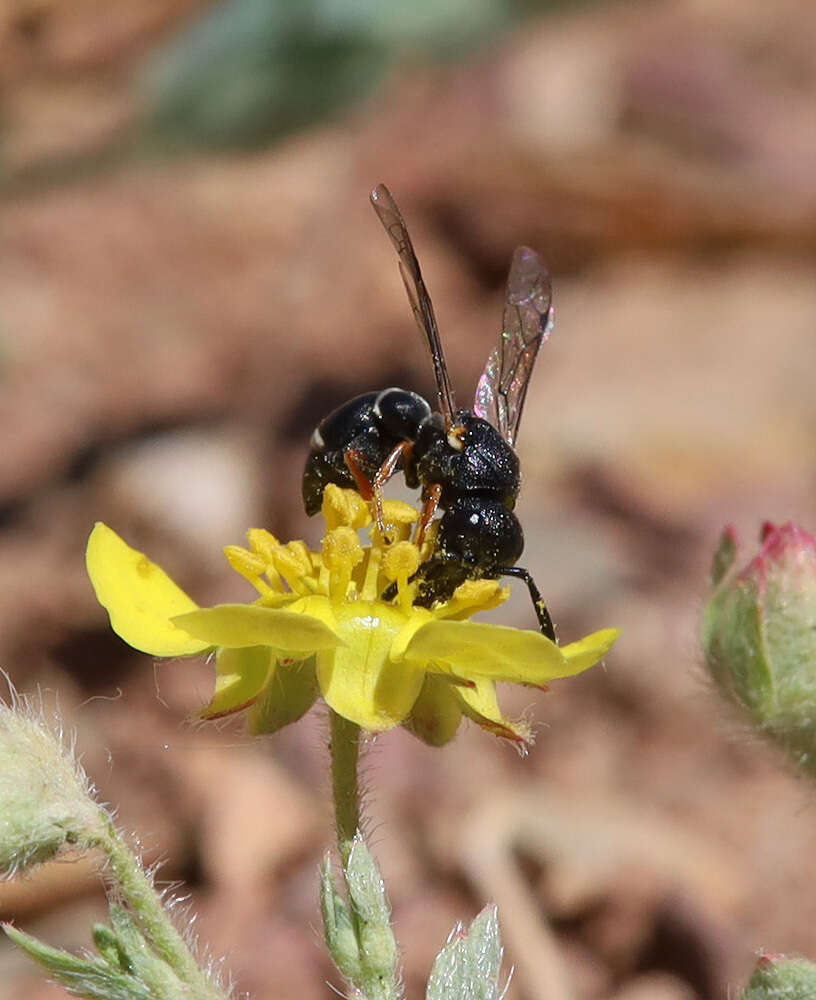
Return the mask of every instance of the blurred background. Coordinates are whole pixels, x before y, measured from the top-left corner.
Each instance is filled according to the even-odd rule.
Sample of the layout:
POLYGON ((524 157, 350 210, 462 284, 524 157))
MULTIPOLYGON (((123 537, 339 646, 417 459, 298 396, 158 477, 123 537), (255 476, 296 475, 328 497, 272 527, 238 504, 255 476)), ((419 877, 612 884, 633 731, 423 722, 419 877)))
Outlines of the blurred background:
MULTIPOLYGON (((511 1000, 549 998, 543 942, 553 939, 576 1000, 711 1000, 736 995, 760 948, 816 954, 812 799, 771 751, 747 737, 708 687, 698 658, 697 623, 717 534, 729 520, 754 544, 761 519, 795 519, 816 529, 816 281, 816 7, 807 0, 673 0, 611 3, 520 0, 302 0, 5 0, 0 8, 0 662, 18 689, 58 702, 94 781, 166 881, 184 881, 204 940, 253 998, 313 1000, 339 984, 318 941, 317 863, 331 835, 326 776, 326 719, 320 711, 266 742, 249 742, 239 724, 197 729, 188 719, 211 693, 211 668, 192 660, 155 665, 113 637, 83 572, 84 540, 100 518, 163 565, 202 604, 250 596, 219 553, 253 525, 317 542, 320 528, 302 514, 299 477, 313 427, 330 408, 356 393, 397 383, 431 395, 431 370, 409 310, 392 250, 366 199, 375 182, 388 183, 405 213, 434 301, 460 402, 467 403, 499 329, 507 264, 517 243, 537 247, 553 273, 557 321, 531 385, 518 446, 525 480, 518 510, 527 534, 526 558, 566 641, 606 625, 624 629, 606 665, 544 693, 503 691, 506 710, 539 720, 538 742, 527 760, 470 726, 445 751, 430 750, 399 730, 373 741, 367 759, 369 824, 394 907, 409 997, 419 997, 434 955, 452 926, 494 898, 502 909, 511 1000)), ((0 916, 65 948, 88 947, 90 922, 105 918, 104 898, 89 864, 51 864, 23 882, 0 885, 0 916)), ((60 997, 18 953, 0 943, 0 999, 60 997)), ((504 620, 532 627, 529 601, 517 588, 504 620)))

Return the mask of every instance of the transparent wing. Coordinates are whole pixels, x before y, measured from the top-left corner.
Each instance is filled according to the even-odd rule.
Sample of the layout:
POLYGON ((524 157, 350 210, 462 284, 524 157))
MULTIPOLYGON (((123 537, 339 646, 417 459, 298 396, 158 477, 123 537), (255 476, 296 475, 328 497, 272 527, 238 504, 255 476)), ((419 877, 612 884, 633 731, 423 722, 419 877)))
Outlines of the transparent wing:
POLYGON ((539 257, 533 250, 520 245, 514 252, 508 278, 502 329, 499 346, 491 352, 477 387, 474 403, 474 412, 494 425, 509 444, 514 446, 529 382, 540 345, 548 338, 554 323, 550 277, 539 257))
POLYGON ((432 304, 422 277, 420 267, 412 243, 402 216, 388 188, 380 183, 371 193, 370 198, 376 212, 399 256, 401 273, 416 321, 426 340, 432 359, 440 409, 445 421, 446 426, 450 426, 455 408, 452 390, 432 304))

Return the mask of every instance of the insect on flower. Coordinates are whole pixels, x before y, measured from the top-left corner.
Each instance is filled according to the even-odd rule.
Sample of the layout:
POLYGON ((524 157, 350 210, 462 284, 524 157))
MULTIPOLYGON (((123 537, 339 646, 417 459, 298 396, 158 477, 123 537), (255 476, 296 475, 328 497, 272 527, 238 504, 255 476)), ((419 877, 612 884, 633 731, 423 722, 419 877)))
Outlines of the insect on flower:
MULTIPOLYGON (((377 185, 370 200, 399 257, 400 269, 414 315, 429 348, 437 387, 438 411, 416 392, 393 387, 356 396, 325 417, 314 430, 301 488, 307 514, 318 513, 327 484, 355 489, 372 507, 378 528, 386 538, 382 492, 387 480, 401 470, 410 489, 422 487, 423 510, 414 540, 421 549, 428 533, 433 545, 411 580, 417 583, 416 605, 427 607, 448 599, 465 580, 511 576, 521 579, 528 588, 542 634, 555 641, 553 622, 529 571, 517 565, 524 545, 522 526, 513 511, 520 488, 520 467, 514 448, 525 398, 539 347, 554 326, 550 277, 536 252, 522 245, 515 250, 509 273, 499 345, 490 354, 478 384, 472 410, 456 408, 434 311, 406 225, 387 186, 377 185), (428 529, 438 509, 443 512, 432 536, 428 529)), ((395 586, 384 597, 396 597, 395 586)))

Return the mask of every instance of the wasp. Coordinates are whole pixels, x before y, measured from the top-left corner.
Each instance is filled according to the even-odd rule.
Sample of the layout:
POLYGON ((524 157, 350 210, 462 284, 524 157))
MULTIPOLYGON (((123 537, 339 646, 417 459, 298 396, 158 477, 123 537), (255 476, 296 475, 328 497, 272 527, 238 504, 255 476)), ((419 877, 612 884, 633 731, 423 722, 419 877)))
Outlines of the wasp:
POLYGON ((360 394, 328 414, 313 431, 302 483, 303 503, 309 516, 319 511, 323 493, 329 483, 357 490, 372 505, 383 536, 382 487, 392 475, 401 470, 410 489, 421 487, 424 505, 415 540, 420 547, 437 510, 442 511, 430 553, 412 579, 418 581, 416 604, 427 607, 450 598, 457 587, 467 579, 517 577, 527 585, 542 634, 555 641, 553 622, 529 571, 517 565, 524 546, 523 528, 513 510, 520 490, 520 466, 514 447, 529 382, 539 349, 550 333, 554 322, 550 276, 535 251, 521 245, 514 252, 508 277, 501 334, 479 380, 472 409, 456 408, 435 314, 405 222, 389 190, 381 183, 371 193, 371 202, 398 255, 400 270, 416 321, 427 344, 433 365, 438 405, 436 410, 418 393, 395 387, 360 394))

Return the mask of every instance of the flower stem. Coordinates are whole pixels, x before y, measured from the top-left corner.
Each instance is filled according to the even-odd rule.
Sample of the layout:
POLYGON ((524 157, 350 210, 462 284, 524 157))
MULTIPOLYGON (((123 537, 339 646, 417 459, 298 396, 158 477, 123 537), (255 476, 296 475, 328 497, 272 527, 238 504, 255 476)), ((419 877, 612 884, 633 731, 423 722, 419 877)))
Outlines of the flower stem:
POLYGON ((343 867, 346 866, 354 837, 360 825, 360 792, 357 767, 359 758, 360 730, 358 726, 330 709, 330 747, 332 782, 338 845, 343 867))
POLYGON ((198 965, 187 943, 174 925, 155 888, 133 853, 124 842, 107 816, 103 813, 101 828, 95 840, 98 848, 102 850, 108 861, 111 879, 126 902, 140 929, 158 953, 182 981, 194 991, 190 995, 198 1000, 225 1000, 225 996, 198 965))

